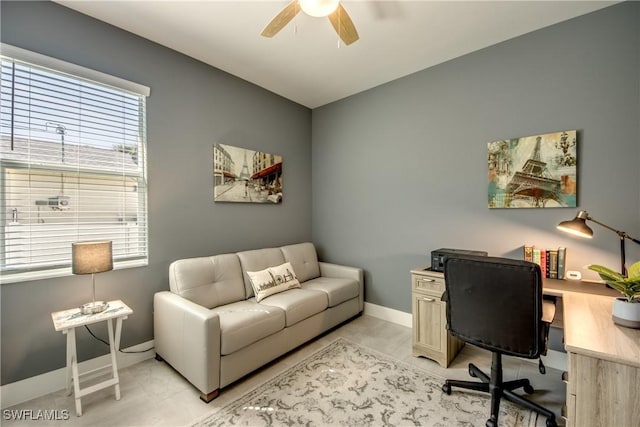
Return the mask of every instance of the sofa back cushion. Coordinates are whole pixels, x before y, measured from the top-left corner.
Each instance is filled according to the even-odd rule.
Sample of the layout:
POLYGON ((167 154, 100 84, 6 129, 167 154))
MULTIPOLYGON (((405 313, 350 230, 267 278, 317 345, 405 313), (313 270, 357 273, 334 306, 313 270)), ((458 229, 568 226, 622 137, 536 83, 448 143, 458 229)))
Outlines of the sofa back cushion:
POLYGON ((222 305, 243 300, 245 299, 245 288, 239 258, 234 254, 224 254, 213 256, 178 260, 172 263, 169 268, 170 290, 175 293, 198 304, 210 309, 222 305))
POLYGON ((285 259, 292 264, 293 268, 298 279, 302 283, 320 276, 320 270, 315 246, 309 242, 296 244, 281 247, 281 249, 285 259))
POLYGON ((246 297, 247 298, 254 296, 253 288, 249 277, 246 272, 249 271, 255 272, 283 264, 285 261, 282 251, 278 248, 267 248, 263 249, 253 250, 248 251, 238 252, 237 255, 240 261, 241 269, 244 281, 246 297))

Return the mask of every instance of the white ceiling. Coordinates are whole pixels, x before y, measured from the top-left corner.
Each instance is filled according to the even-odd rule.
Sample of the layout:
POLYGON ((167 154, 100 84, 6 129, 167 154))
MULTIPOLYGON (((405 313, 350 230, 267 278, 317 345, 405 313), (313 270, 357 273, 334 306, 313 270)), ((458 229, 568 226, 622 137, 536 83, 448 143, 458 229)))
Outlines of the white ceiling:
POLYGON ((616 3, 611 1, 410 1, 403 0, 385 1, 344 0, 343 4, 356 26, 361 39, 350 46, 342 45, 327 18, 313 18, 301 13, 271 40, 259 35, 265 26, 290 0, 235 1, 203 0, 198 1, 174 0, 100 1, 54 0, 58 3, 156 42, 237 76, 310 108, 314 108, 491 45, 616 3))

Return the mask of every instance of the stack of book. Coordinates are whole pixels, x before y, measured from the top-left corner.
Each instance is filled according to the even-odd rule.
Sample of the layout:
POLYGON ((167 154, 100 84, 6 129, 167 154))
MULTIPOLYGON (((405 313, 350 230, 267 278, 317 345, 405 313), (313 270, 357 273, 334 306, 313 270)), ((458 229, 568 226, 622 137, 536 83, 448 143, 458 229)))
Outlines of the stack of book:
POLYGON ((555 249, 541 249, 534 246, 524 245, 524 260, 538 264, 541 269, 543 277, 557 279, 564 279, 566 259, 566 248, 562 247, 555 249))

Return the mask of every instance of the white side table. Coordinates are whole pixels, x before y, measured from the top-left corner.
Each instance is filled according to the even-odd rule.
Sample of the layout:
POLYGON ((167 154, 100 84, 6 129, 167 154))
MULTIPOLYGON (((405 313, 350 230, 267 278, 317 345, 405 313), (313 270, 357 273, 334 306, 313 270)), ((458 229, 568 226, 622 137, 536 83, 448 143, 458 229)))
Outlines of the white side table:
POLYGON ((108 301, 108 308, 101 313, 86 315, 81 314, 80 309, 76 308, 57 312, 51 314, 55 329, 67 335, 67 341, 66 350, 67 354, 66 375, 66 386, 68 395, 71 395, 71 386, 73 382, 76 411, 77 416, 82 416, 81 397, 114 385, 116 401, 120 399, 120 391, 116 357, 120 342, 122 323, 133 311, 120 300, 108 301), (111 364, 83 373, 79 373, 76 348, 75 328, 100 322, 107 321, 111 360, 111 364), (109 367, 112 369, 112 378, 91 386, 81 389, 79 380, 79 376, 90 374, 109 367), (114 336, 113 322, 115 318, 116 326, 114 336))

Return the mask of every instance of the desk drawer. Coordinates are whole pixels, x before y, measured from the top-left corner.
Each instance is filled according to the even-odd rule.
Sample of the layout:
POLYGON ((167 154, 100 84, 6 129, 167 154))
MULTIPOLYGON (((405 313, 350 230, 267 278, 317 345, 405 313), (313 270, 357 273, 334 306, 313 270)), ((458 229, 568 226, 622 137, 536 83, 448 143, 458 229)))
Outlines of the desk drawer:
POLYGON ((412 275, 413 290, 419 291, 423 291, 432 293, 436 293, 440 296, 444 291, 445 287, 443 278, 431 276, 412 275))

